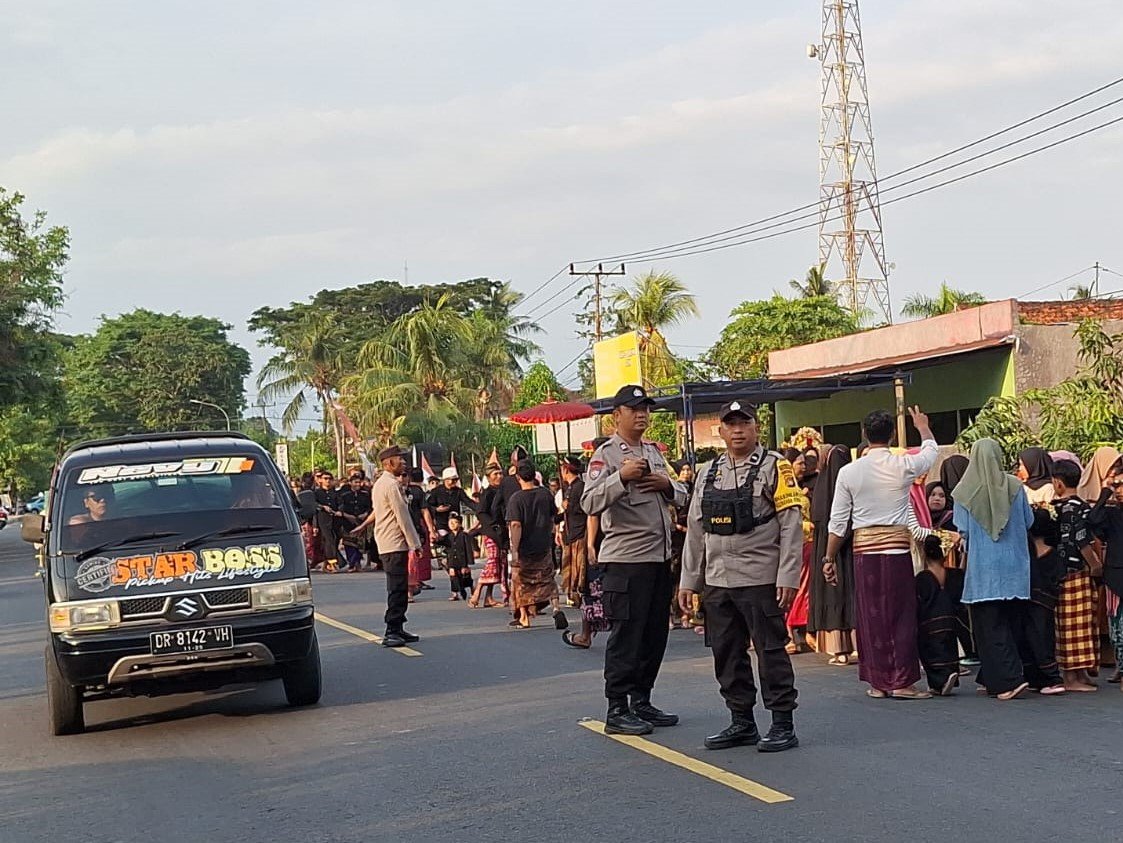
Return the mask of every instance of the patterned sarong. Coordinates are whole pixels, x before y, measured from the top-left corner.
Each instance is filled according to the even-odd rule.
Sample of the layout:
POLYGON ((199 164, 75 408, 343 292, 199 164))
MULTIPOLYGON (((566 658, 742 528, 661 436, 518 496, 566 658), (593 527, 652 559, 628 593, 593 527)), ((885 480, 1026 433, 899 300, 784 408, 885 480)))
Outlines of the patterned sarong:
POLYGON ((1072 573, 1062 582, 1056 610, 1056 655, 1059 666, 1064 670, 1084 670, 1096 668, 1098 660, 1098 645, 1095 612, 1096 606, 1094 585, 1090 576, 1084 572, 1072 573))

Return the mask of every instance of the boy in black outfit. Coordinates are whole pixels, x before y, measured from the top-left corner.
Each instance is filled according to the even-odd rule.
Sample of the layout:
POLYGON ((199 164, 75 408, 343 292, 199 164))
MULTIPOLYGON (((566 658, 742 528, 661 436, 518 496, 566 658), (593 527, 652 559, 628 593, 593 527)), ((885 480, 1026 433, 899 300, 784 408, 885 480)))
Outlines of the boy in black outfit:
POLYGON ((1096 588, 1093 578, 1101 574, 1100 563, 1093 546, 1094 537, 1088 521, 1092 507, 1078 496, 1077 488, 1081 479, 1080 466, 1068 460, 1058 460, 1053 467, 1054 498, 1052 502, 1060 535, 1058 550, 1063 562, 1057 598, 1056 627, 1056 656, 1065 686, 1069 691, 1095 691, 1096 687, 1088 672, 1098 669, 1098 635, 1096 627, 1096 588))
POLYGON ((1034 521, 1029 530, 1031 559, 1030 600, 1025 607, 1025 618, 1018 640, 1025 678, 1031 688, 1045 695, 1064 694, 1066 689, 1056 660, 1056 641, 1055 612, 1061 582, 1065 574, 1065 558, 1059 547, 1062 538, 1061 527, 1054 513, 1045 508, 1034 508, 1034 521))
POLYGON ((451 594, 449 601, 466 600, 473 586, 471 571, 470 567, 475 558, 475 540, 462 529, 462 519, 459 513, 451 512, 448 519, 449 532, 445 539, 447 550, 447 570, 450 578, 451 594))

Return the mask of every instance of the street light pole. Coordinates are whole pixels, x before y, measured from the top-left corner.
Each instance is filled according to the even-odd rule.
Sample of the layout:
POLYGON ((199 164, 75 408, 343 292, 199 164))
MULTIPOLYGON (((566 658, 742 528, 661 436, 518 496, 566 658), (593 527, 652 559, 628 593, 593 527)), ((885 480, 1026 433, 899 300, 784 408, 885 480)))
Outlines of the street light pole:
POLYGON ((231 421, 227 412, 220 406, 214 403, 200 400, 198 399, 189 399, 189 403, 210 407, 219 410, 224 416, 226 423, 226 430, 231 432, 231 421))

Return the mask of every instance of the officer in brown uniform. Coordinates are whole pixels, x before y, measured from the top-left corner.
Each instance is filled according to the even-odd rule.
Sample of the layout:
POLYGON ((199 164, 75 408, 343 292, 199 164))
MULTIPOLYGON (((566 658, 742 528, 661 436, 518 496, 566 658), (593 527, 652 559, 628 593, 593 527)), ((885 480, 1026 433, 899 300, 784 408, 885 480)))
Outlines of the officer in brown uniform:
POLYGON ((651 733, 654 726, 674 726, 679 718, 652 706, 650 697, 665 651, 668 635, 668 607, 675 588, 670 575, 672 525, 668 505, 685 503, 685 488, 670 476, 659 448, 641 438, 648 425, 653 401, 640 385, 627 385, 615 395, 613 415, 617 432, 596 450, 590 462, 580 506, 589 515, 599 516, 603 540, 597 559, 604 568, 602 604, 606 618, 613 623, 605 654, 605 692, 608 699, 606 733, 639 735, 651 733))
POLYGON ((691 610, 695 593, 702 593, 707 644, 712 648, 717 680, 733 719, 729 728, 704 740, 708 750, 755 744, 760 752, 782 751, 799 745, 792 720, 797 698, 792 665, 784 646, 788 638, 784 615, 796 594, 802 565, 802 497, 789 461, 760 445, 755 409, 746 402, 732 401, 721 408, 720 434, 728 449, 724 455, 698 467, 695 495, 690 506, 678 601, 685 612, 691 610), (764 739, 760 736, 753 715, 757 692, 747 647, 750 638, 757 655, 760 688, 765 708, 772 712, 772 727, 764 739))

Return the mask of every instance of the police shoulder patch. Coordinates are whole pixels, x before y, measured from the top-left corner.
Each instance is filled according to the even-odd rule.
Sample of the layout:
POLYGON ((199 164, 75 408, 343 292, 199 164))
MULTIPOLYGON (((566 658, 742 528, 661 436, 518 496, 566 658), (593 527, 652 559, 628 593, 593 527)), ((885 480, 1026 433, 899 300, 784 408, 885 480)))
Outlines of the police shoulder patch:
POLYGON ((603 473, 606 463, 602 460, 595 459, 589 463, 588 475, 591 480, 596 480, 603 473))
POLYGON ((775 510, 780 511, 794 507, 801 506, 803 502, 803 494, 798 486, 791 463, 786 459, 782 457, 776 460, 777 481, 773 499, 775 510))

